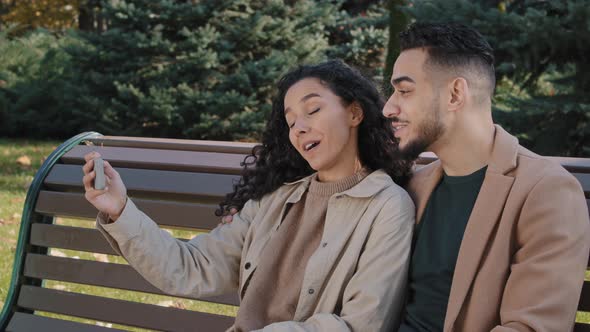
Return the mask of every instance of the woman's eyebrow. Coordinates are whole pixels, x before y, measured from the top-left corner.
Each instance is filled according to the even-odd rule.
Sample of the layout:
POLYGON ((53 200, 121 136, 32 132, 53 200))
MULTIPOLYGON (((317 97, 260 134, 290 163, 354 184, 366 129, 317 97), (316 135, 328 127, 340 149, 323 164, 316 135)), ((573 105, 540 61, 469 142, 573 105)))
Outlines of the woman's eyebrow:
POLYGON ((303 97, 300 101, 300 103, 302 103, 306 101, 311 98, 316 97, 322 97, 319 94, 315 93, 310 93, 303 97))
MULTIPOLYGON (((301 98, 301 99, 299 103, 302 103, 314 97, 320 97, 322 96, 316 93, 310 93, 301 98)), ((285 114, 289 113, 291 110, 290 108, 286 108, 284 111, 285 114)))

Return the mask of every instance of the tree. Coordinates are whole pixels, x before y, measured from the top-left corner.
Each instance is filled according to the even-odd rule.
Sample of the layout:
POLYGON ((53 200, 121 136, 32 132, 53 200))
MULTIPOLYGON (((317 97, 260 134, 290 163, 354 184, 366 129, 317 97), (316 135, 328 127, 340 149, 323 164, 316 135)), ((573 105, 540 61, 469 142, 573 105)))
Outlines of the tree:
POLYGON ((0 133, 12 136, 64 138, 86 130, 96 130, 106 134, 114 134, 235 140, 256 140, 265 124, 276 81, 284 72, 300 63, 317 62, 335 56, 361 68, 371 77, 381 80, 387 33, 387 14, 380 1, 364 1, 361 7, 353 1, 331 2, 308 0, 293 1, 263 0, 190 1, 186 0, 80 0, 78 22, 81 31, 62 32, 32 31, 19 38, 8 32, 0 38, 0 46, 10 46, 11 52, 0 53, 0 85, 0 133), (31 56, 13 55, 21 53, 31 56))
POLYGON ((383 82, 384 95, 391 95, 392 89, 390 82, 393 68, 395 61, 399 55, 400 49, 398 34, 408 25, 408 18, 402 8, 407 5, 407 1, 403 0, 388 0, 387 4, 389 12, 389 37, 387 51, 387 55, 385 63, 385 78, 383 82))
POLYGON ((78 28, 83 31, 88 31, 101 32, 107 29, 106 23, 103 19, 101 13, 101 0, 79 0, 78 9, 78 28))
POLYGON ((286 6, 280 1, 206 1, 197 3, 163 0, 143 0, 125 1, 103 1, 103 15, 109 22, 109 29, 101 34, 80 32, 84 45, 68 49, 74 71, 80 73, 79 80, 67 88, 75 91, 68 103, 75 114, 92 119, 89 124, 106 133, 214 139, 243 139, 261 131, 266 116, 269 112, 274 83, 283 72, 299 63, 314 62, 324 59, 329 46, 326 26, 334 25, 337 19, 337 8, 329 3, 314 3, 310 1, 298 1, 292 6, 286 6))

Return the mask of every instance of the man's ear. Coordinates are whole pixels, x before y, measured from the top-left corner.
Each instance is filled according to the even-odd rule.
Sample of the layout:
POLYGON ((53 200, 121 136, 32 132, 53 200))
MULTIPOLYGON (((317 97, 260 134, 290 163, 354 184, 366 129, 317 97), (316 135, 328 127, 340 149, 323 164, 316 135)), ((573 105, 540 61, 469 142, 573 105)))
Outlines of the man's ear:
POLYGON ((449 83, 448 106, 449 111, 457 111, 461 109, 465 106, 469 92, 469 88, 468 83, 466 79, 462 77, 457 77, 449 83))
POLYGON ((358 127, 363 120, 364 118, 364 112, 362 108, 359 103, 355 101, 349 106, 351 114, 351 118, 350 118, 352 127, 358 127))

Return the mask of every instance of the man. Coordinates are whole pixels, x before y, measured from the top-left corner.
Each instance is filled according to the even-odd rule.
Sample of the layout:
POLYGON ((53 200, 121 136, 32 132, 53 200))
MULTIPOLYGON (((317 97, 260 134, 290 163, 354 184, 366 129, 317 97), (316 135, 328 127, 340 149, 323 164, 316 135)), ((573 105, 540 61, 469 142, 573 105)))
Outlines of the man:
POLYGON ((425 151, 433 151, 440 160, 416 171, 408 187, 417 208, 417 222, 409 281, 409 292, 400 331, 567 331, 572 329, 587 262, 590 240, 588 213, 583 191, 576 179, 560 166, 521 147, 517 139, 492 122, 491 103, 495 82, 492 48, 477 31, 459 24, 414 24, 400 34, 401 53, 394 66, 391 82, 395 90, 384 108, 383 114, 391 120, 402 152, 412 158, 425 151))
POLYGON ((395 63, 391 82, 395 90, 385 106, 383 114, 390 119, 402 152, 414 160, 423 151, 433 151, 440 159, 416 171, 407 188, 417 207, 417 219, 407 299, 399 332, 428 331, 503 331, 569 331, 572 327, 586 268, 590 244, 590 223, 583 191, 576 179, 560 166, 521 147, 516 139, 494 123, 491 114, 491 100, 495 85, 493 49, 476 30, 458 24, 414 24, 400 34, 401 53, 395 63))

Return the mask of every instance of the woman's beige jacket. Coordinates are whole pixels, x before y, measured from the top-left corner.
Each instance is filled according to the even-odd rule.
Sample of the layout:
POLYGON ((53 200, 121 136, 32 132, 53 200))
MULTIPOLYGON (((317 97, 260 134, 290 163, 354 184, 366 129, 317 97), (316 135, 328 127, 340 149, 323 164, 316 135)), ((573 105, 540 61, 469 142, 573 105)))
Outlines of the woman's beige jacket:
MULTIPOLYGON (((321 242, 307 264, 298 304, 293 321, 279 322, 265 327, 262 331, 390 331, 397 327, 404 301, 415 213, 414 205, 408 194, 383 171, 375 171, 354 187, 330 198, 321 242)), ((129 200, 120 218, 114 223, 106 224, 106 216, 100 213, 97 219, 97 227, 124 258, 150 282, 167 293, 195 297, 213 296, 238 291, 241 297, 247 283, 258 265, 261 252, 281 224, 287 204, 298 202, 310 184, 310 176, 298 181, 286 184, 260 200, 250 200, 234 218, 232 224, 221 225, 207 234, 199 235, 187 242, 178 241, 158 226, 129 200)))

